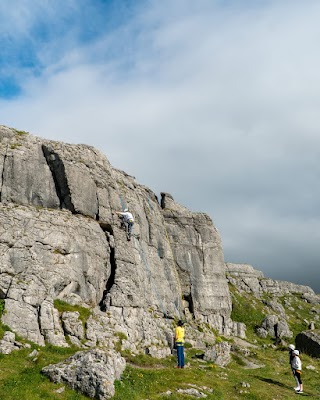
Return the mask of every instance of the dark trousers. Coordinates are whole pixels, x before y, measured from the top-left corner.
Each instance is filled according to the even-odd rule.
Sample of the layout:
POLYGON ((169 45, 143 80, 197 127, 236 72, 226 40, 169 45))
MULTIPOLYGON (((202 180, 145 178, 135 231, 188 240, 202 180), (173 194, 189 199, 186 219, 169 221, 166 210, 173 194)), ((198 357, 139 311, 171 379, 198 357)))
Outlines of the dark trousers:
POLYGON ((301 375, 301 371, 295 370, 294 370, 294 375, 297 381, 300 385, 302 384, 301 375))
POLYGON ((183 368, 185 364, 184 363, 184 347, 183 343, 181 343, 177 342, 176 345, 177 351, 177 355, 178 367, 183 368))

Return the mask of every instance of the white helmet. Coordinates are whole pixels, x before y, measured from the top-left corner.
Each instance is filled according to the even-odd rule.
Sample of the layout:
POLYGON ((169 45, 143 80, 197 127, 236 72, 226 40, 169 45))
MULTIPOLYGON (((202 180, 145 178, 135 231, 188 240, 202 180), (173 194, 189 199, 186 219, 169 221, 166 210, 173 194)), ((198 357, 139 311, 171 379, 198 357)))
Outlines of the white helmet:
POLYGON ((299 350, 295 350, 294 349, 293 354, 298 355, 299 355, 299 350))
POLYGON ((295 348, 296 347, 292 344, 291 344, 287 347, 291 350, 294 350, 295 348))
POLYGON ((127 208, 123 210, 125 211, 123 212, 128 212, 130 210, 127 208))

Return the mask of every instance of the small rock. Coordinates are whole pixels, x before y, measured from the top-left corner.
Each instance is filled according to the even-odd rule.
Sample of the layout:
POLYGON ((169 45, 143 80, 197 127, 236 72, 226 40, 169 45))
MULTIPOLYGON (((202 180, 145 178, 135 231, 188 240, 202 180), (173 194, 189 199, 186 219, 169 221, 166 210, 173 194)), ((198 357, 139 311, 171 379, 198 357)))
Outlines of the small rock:
POLYGON ((54 391, 57 393, 60 394, 64 392, 65 390, 65 386, 62 387, 54 391))
POLYGON ((316 369, 313 365, 310 365, 306 366, 306 369, 315 371, 316 369))

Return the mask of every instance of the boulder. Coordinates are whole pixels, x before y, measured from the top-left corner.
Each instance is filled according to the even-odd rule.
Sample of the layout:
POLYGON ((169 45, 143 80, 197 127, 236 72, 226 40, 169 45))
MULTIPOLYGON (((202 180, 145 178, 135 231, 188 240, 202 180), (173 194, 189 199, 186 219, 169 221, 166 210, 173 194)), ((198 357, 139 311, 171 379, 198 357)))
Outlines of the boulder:
POLYGON ((267 333, 267 334, 278 339, 280 339, 284 337, 288 337, 289 338, 293 336, 292 330, 291 332, 286 321, 279 318, 279 316, 275 315, 268 315, 263 321, 261 325, 262 330, 257 330, 257 332, 260 337, 264 337, 265 336, 263 332, 264 329, 267 333))
POLYGON ((300 350, 302 352, 314 357, 320 358, 320 331, 318 328, 317 330, 307 331, 302 332, 297 335, 296 338, 295 342, 296 344, 296 348, 300 350))
POLYGON ((207 349, 204 354, 204 360, 208 361, 212 361, 217 365, 221 367, 223 367, 227 365, 231 360, 230 352, 231 348, 231 345, 227 342, 220 342, 207 349))
POLYGON ((104 351, 100 349, 96 349, 83 352, 78 352, 63 362, 54 365, 50 365, 42 369, 42 373, 56 383, 62 383, 66 384, 73 389, 78 391, 92 398, 103 400, 112 398, 115 394, 114 381, 119 379, 125 368, 126 364, 125 360, 116 351, 104 351))

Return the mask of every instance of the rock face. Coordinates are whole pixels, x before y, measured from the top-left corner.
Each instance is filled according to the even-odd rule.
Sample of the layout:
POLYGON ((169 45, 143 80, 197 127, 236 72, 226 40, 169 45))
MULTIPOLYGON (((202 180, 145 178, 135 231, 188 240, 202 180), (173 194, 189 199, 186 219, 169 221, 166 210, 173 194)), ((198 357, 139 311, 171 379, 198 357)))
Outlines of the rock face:
POLYGON ((310 287, 289 282, 276 280, 265 278, 262 272, 254 269, 251 265, 245 264, 226 263, 226 271, 229 282, 235 286, 241 291, 250 292, 258 296, 264 293, 270 294, 276 296, 282 296, 286 294, 302 293, 309 302, 317 303, 320 302, 320 298, 314 292, 310 287))
POLYGON ((96 349, 83 352, 79 352, 65 361, 55 365, 50 365, 42 369, 42 373, 47 376, 55 383, 65 383, 72 388, 92 398, 103 400, 112 398, 115 395, 114 384, 115 379, 120 379, 121 375, 125 368, 126 362, 119 354, 112 351, 106 352, 96 349))
POLYGON ((231 304, 220 237, 209 217, 201 213, 193 213, 175 203, 170 195, 162 194, 161 205, 152 190, 137 183, 134 178, 112 167, 104 155, 92 147, 84 145, 71 145, 42 139, 1 126, 0 135, 0 298, 5 299, 5 313, 1 320, 20 335, 41 345, 48 343, 67 347, 66 335, 74 343, 90 346, 98 344, 114 345, 114 332, 121 332, 127 337, 121 344, 133 350, 141 350, 158 355, 168 355, 173 326, 172 318, 190 318, 198 323, 205 323, 225 334, 244 330, 230 320, 231 304), (94 311, 84 331, 76 313, 61 315, 54 306, 55 299, 89 307, 94 311), (115 212, 128 206, 135 217, 134 236, 128 243, 115 212))
POLYGON ((313 357, 320 358, 320 330, 313 330, 311 331, 305 331, 298 334, 296 338, 296 348, 305 353, 313 357))

